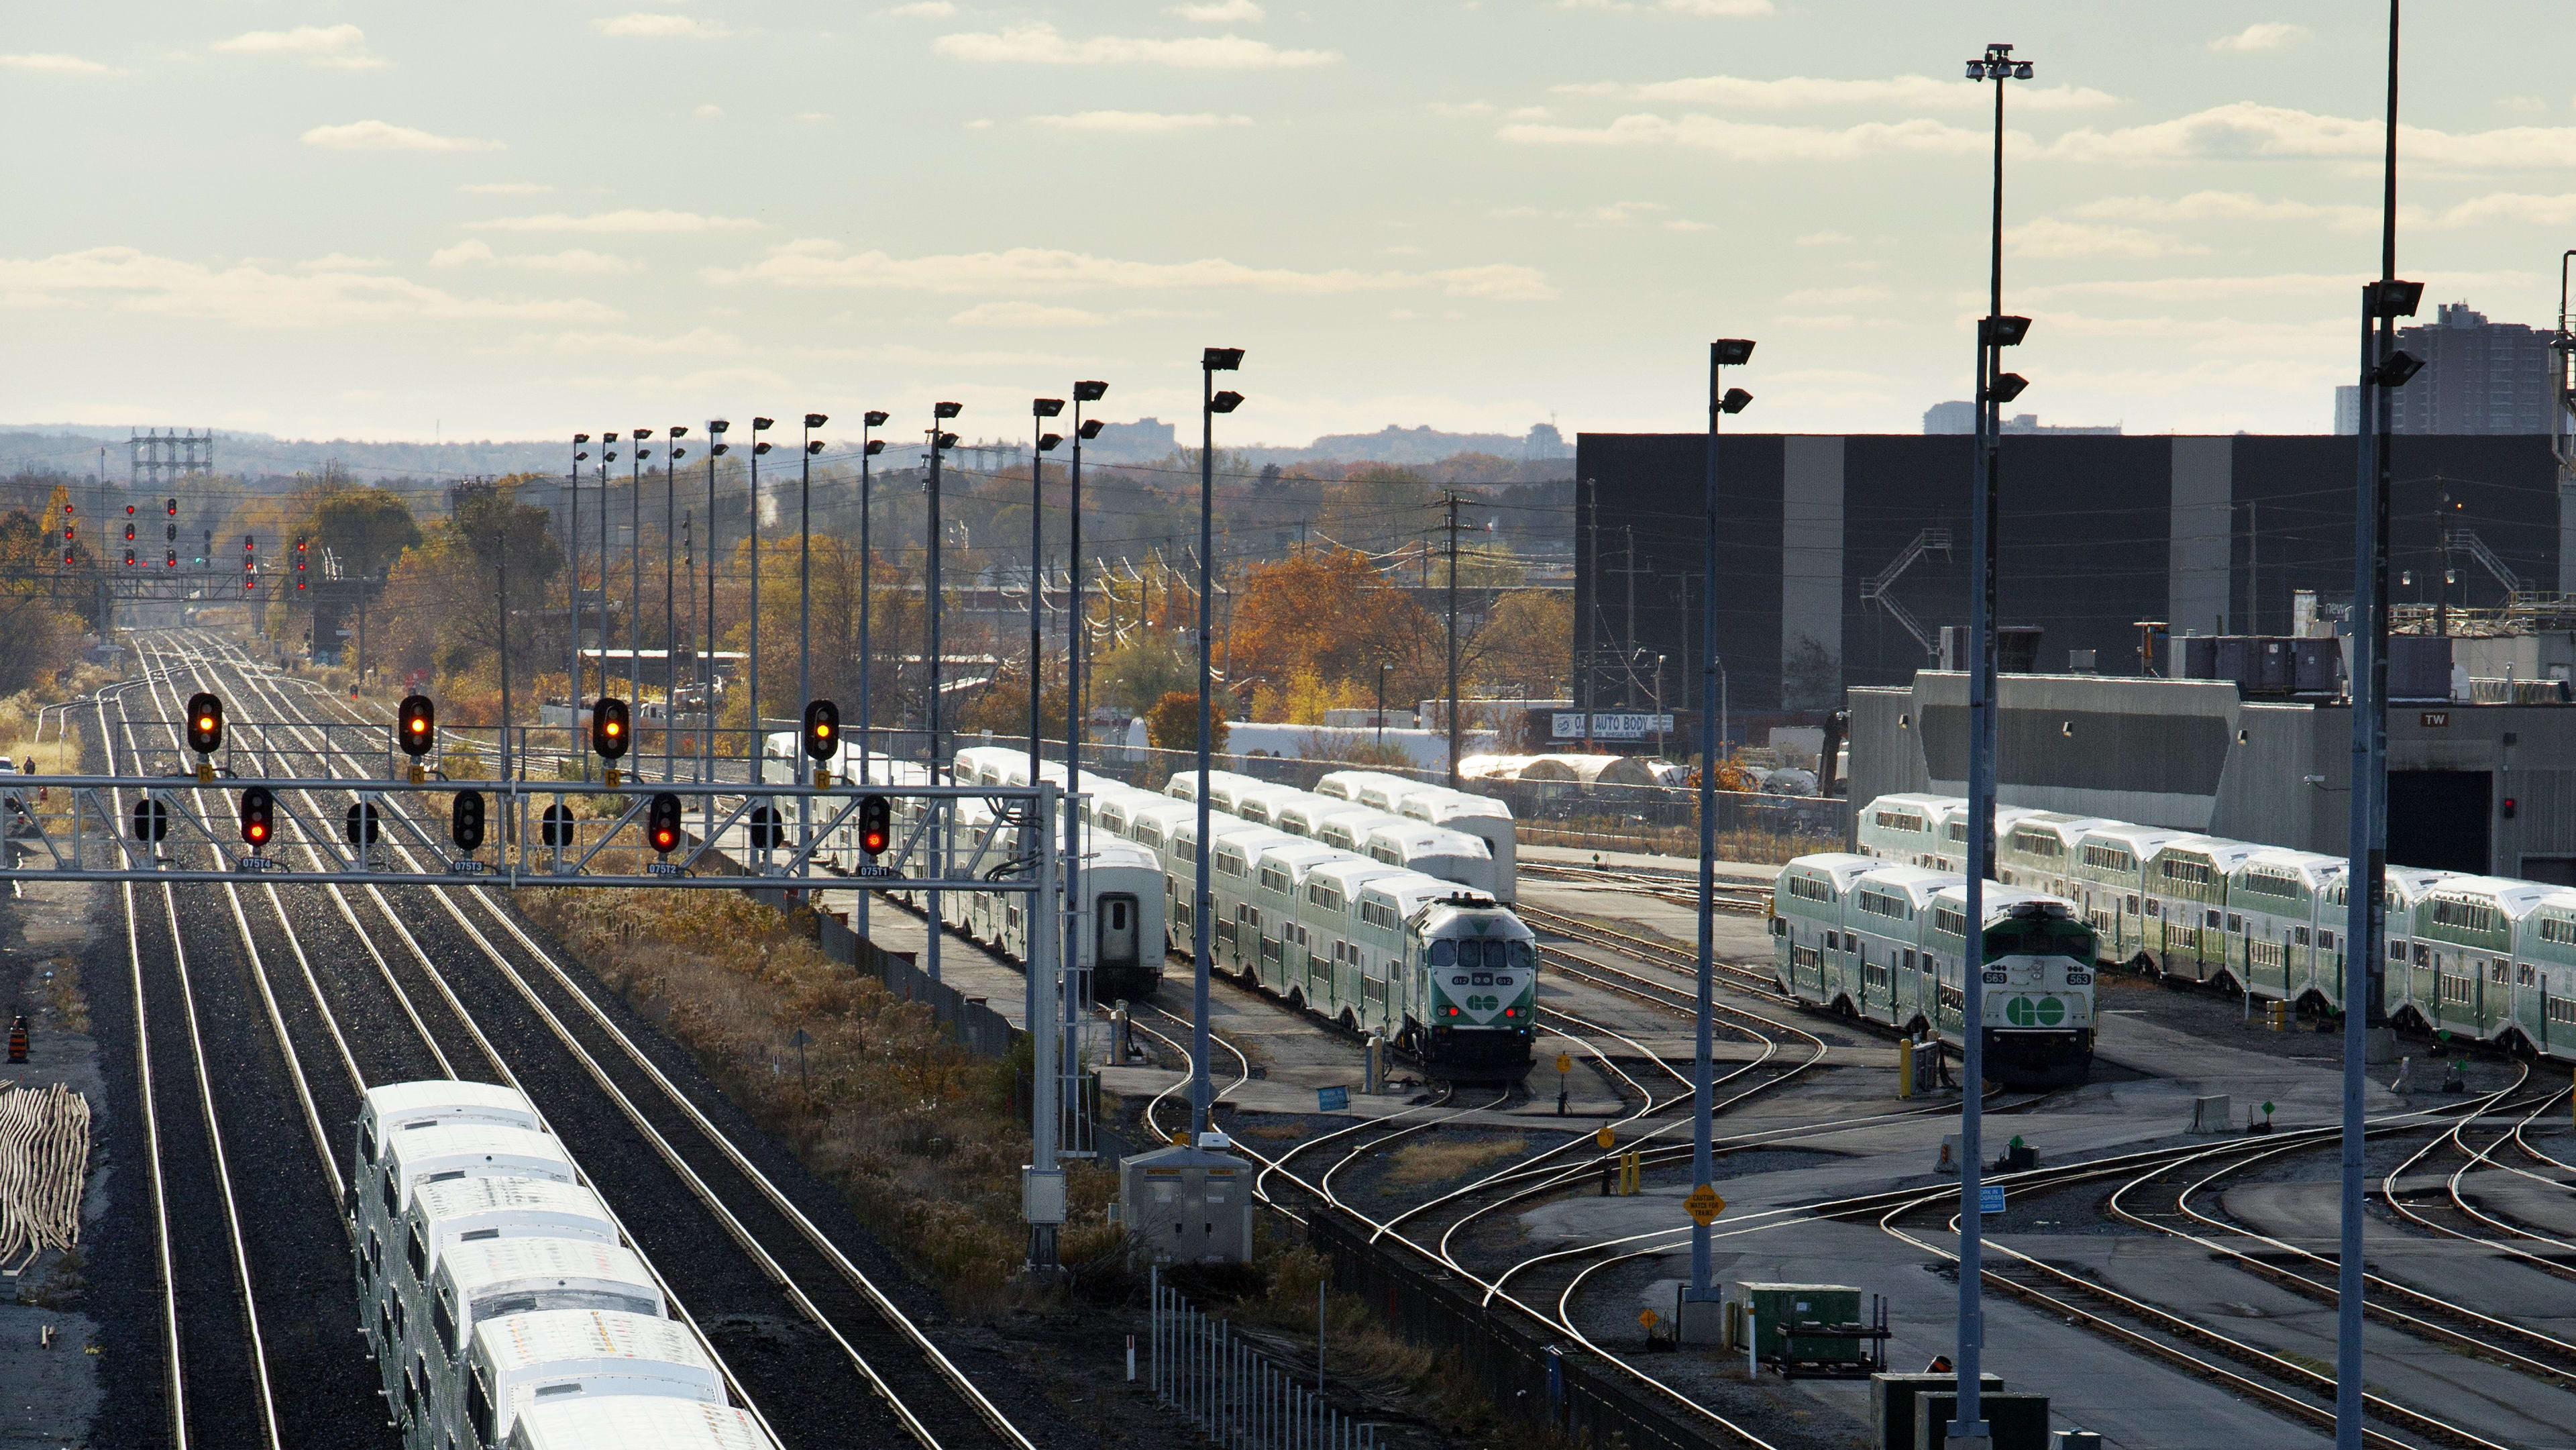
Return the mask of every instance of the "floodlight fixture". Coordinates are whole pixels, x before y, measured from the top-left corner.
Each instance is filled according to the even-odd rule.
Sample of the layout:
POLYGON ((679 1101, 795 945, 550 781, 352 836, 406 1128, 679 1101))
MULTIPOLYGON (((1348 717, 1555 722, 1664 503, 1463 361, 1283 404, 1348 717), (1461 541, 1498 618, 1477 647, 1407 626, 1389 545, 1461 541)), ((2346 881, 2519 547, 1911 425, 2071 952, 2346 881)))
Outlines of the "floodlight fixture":
POLYGON ((873 457, 882 453, 886 445, 884 439, 870 439, 865 443, 863 451, 866 456, 873 457))
POLYGON ((863 425, 870 428, 881 427, 886 425, 890 419, 890 413, 880 410, 868 410, 863 415, 863 425))
POLYGON ((947 432, 934 433, 934 448, 939 449, 953 449, 958 445, 959 435, 947 432))
POLYGON ((2386 318, 2415 316, 2421 301, 2424 284, 2420 282, 2390 279, 2371 282, 2365 286, 2365 302, 2372 316, 2386 318))
POLYGON ((2006 372, 1996 376, 1987 390, 1987 399, 1997 404, 2008 403, 2017 398, 2028 386, 2028 380, 2018 374, 2006 372))
POLYGON ((755 416, 752 422, 752 428, 755 433, 768 430, 774 426, 774 420, 766 417, 755 416))
POLYGON ((821 413, 809 413, 804 415, 803 426, 808 429, 815 429, 825 426, 828 421, 828 416, 821 413))
POLYGON ((1218 414, 1231 414, 1244 400, 1241 394, 1231 391, 1219 391, 1208 402, 1209 411, 1218 414))
POLYGON ((720 418, 710 420, 707 425, 707 431, 714 435, 722 435, 728 432, 731 425, 729 420, 720 418))
POLYGON ((1208 371, 1224 371, 1239 370, 1245 349, 1239 348, 1208 347, 1203 349, 1202 367, 1208 371))
POLYGON ((815 439, 807 442, 804 447, 805 453, 809 455, 819 454, 825 447, 825 440, 815 439))
POLYGON ((2425 362, 2400 349, 2391 353, 2385 361, 2373 367, 2368 374, 2369 381, 2383 388, 2394 388, 2403 386, 2425 367, 2425 362))
POLYGON ((1728 388, 1720 400, 1720 408, 1723 413, 1730 415, 1740 413, 1753 399, 1753 395, 1741 388, 1728 388))
POLYGON ((1979 322, 1981 339, 1991 346, 2004 347, 2020 345, 2025 339, 2031 327, 2031 318, 2005 315, 1982 318, 1979 322))
POLYGON ((591 441, 591 436, 587 433, 575 433, 573 440, 577 445, 586 444, 591 441))
POLYGON ((639 442, 652 438, 655 430, 648 428, 631 430, 630 436, 633 440, 639 442))
POLYGON ((665 430, 667 436, 673 439, 678 439, 686 436, 690 430, 689 425, 674 425, 665 430))
POLYGON ((1756 345, 1754 341, 1745 339, 1720 339, 1712 344, 1712 361, 1719 366, 1736 366, 1748 363, 1756 345))
POLYGON ((1105 381, 1088 380, 1077 382, 1074 386, 1074 401, 1079 402, 1096 402, 1105 397, 1107 385, 1105 381))
POLYGON ((954 418, 962 414, 962 404, 950 401, 934 402, 934 419, 941 420, 954 418))
POLYGON ((771 450, 773 446, 769 441, 755 441, 754 450, 755 457, 763 456, 771 450))
POLYGON ((1084 420, 1077 431, 1080 438, 1086 441, 1097 439, 1104 426, 1102 420, 1095 418, 1084 420))
POLYGON ((1064 400, 1057 398, 1040 398, 1032 399, 1032 416, 1038 418, 1052 418, 1060 415, 1064 406, 1064 400))
POLYGON ((1038 451, 1042 452, 1053 451, 1062 441, 1061 434, 1047 433, 1040 436, 1037 442, 1038 451))

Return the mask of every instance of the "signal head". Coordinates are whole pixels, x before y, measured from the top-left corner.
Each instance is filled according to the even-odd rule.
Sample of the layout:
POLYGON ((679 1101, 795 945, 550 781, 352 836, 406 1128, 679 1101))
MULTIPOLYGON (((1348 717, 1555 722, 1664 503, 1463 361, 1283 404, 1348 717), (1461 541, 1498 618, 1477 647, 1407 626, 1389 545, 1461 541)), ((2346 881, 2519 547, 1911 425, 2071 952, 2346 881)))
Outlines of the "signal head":
POLYGON ((460 850, 469 854, 480 848, 484 840, 486 807, 484 797, 479 791, 461 791, 454 797, 451 808, 451 839, 460 850))
POLYGON ((244 790, 240 799, 240 833, 243 841, 256 851, 267 843, 272 831, 274 804, 272 794, 265 786, 251 786, 244 790))
POLYGON ((399 703, 397 725, 399 746, 408 755, 416 759, 423 757, 435 745, 435 706, 426 695, 410 694, 399 703))
POLYGON ((592 745, 594 752, 605 760, 612 761, 622 758, 629 748, 629 714, 627 702, 616 697, 601 697, 593 704, 592 745))
POLYGON ((209 755, 223 747, 223 705, 220 697, 210 692, 199 692, 191 697, 187 707, 186 732, 189 747, 201 755, 209 755))
POLYGON ((840 747, 839 728, 840 717, 836 703, 827 699, 815 699, 807 704, 803 713, 803 741, 805 751, 811 759, 819 762, 831 760, 840 747))
POLYGON ((681 843, 682 802, 676 793, 662 792, 652 796, 648 803, 647 837, 649 843, 656 852, 666 856, 681 843))
POLYGON ((867 796, 860 801, 860 848, 872 857, 881 854, 889 847, 891 838, 891 821, 890 802, 884 796, 867 796))

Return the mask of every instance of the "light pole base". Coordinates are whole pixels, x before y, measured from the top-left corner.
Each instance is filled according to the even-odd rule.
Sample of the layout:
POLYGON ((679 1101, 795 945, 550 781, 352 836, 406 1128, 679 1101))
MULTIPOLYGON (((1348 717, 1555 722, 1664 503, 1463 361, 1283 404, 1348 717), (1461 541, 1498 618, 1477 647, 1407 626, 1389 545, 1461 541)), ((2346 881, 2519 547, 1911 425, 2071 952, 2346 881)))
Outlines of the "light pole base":
POLYGON ((1700 1298, 1686 1288, 1677 1307, 1676 1345, 1693 1347, 1722 1348, 1724 1341, 1724 1307, 1716 1292, 1700 1298))
POLYGON ((1978 1434, 1976 1435, 1947 1435, 1944 1439, 1944 1450, 1992 1450, 1993 1443, 1990 1435, 1978 1434))
POLYGON ((2399 1060, 2398 1044, 2393 1029, 2384 1026, 2365 1029, 2365 1063, 2369 1065, 2382 1065, 2393 1064, 2399 1060))

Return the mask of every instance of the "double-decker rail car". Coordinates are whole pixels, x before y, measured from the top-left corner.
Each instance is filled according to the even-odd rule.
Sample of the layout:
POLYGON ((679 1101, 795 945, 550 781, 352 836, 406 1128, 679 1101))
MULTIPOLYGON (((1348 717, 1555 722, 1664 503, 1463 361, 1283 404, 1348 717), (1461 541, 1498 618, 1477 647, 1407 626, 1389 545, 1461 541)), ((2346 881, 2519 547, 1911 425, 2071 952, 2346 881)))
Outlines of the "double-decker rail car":
MULTIPOLYGON (((2037 812, 2019 818, 2004 844, 1999 865, 2027 885, 2061 883, 2096 934, 2101 961, 2214 983, 2323 1014, 2341 1014, 2363 978, 2349 959, 2347 863, 2340 858, 2116 821, 2037 812)), ((2383 1011, 2397 1025, 2463 1037, 2564 1060, 2576 1060, 2576 888, 2392 864, 2385 875, 2383 1011)), ((1920 807, 1921 797, 1890 795, 1863 809, 1863 821, 1920 807)))
POLYGON ((1940 869, 1941 841, 1939 827, 1944 811, 1964 804, 1961 798, 1918 793, 1898 793, 1878 797, 1856 815, 1855 840, 1860 854, 1928 869, 1940 869))
MULTIPOLYGON (((660 1285, 524 1094, 509 1088, 460 1080, 383 1084, 364 1093, 347 1202, 357 1254, 357 1312, 367 1344, 378 1360, 389 1412, 408 1450, 495 1450, 504 1445, 572 1446, 577 1439, 518 1434, 513 1419, 577 1397, 582 1415, 596 1423, 614 1420, 629 1401, 659 1399, 697 1403, 730 1438, 692 1439, 677 1420, 676 1439, 628 1443, 707 1444, 725 1450, 776 1450, 756 1420, 728 1404, 709 1349, 693 1330, 672 1321, 660 1285)), ((647 1410, 636 1425, 665 1417, 647 1410)))
POLYGON ((1774 891, 1775 969, 1784 992, 1806 1004, 1865 1017, 1960 1047, 1966 1024, 1963 970, 1983 972, 1982 1051, 1989 1080, 2013 1087, 2065 1086, 2087 1080, 2094 1045, 2094 934, 2062 899, 1996 883, 1986 890, 1979 962, 1968 965, 1964 880, 1955 875, 1849 853, 1821 853, 1784 865, 1774 891))
POLYGON ((731 1406, 664 1397, 616 1397, 585 1403, 578 1398, 534 1402, 520 1412, 506 1442, 506 1450, 775 1450, 774 1443, 747 1411, 731 1406))
POLYGON ((1498 899, 1509 906, 1516 890, 1516 822, 1509 806, 1501 800, 1436 783, 1416 781, 1382 772, 1352 770, 1329 772, 1319 779, 1314 794, 1357 801, 1376 788, 1393 813, 1444 828, 1466 832, 1485 841, 1495 865, 1498 899))

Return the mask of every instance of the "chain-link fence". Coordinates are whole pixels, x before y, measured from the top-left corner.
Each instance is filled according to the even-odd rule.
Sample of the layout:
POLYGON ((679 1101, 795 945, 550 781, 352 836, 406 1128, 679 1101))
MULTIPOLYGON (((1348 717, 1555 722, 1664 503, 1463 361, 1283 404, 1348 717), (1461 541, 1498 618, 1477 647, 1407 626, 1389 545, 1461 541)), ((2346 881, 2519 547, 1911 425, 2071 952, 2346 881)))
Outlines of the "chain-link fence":
POLYGON ((1329 1404, 1303 1377, 1269 1358, 1235 1335, 1227 1320, 1209 1316, 1161 1281, 1158 1265, 1151 1284, 1148 1380, 1159 1399, 1183 1415, 1213 1442, 1230 1450, 1377 1450, 1376 1426, 1354 1420, 1329 1404))

